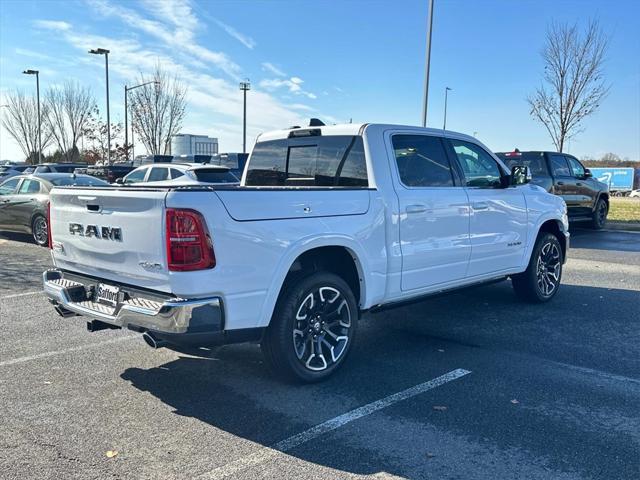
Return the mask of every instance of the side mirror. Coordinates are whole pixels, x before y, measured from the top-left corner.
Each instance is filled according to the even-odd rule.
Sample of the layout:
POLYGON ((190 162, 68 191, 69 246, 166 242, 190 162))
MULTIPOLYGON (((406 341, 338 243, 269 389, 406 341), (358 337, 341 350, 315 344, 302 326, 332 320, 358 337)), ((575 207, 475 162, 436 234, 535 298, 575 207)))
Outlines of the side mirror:
POLYGON ((115 181, 116 184, 120 185, 124 184, 124 180, 121 176, 121 178, 117 178, 115 181))
POLYGON ((516 165, 511 168, 510 185, 515 186, 530 183, 531 179, 532 179, 531 172, 528 166, 516 165))
POLYGON ((585 180, 587 178, 592 178, 593 176, 592 172, 588 169, 585 169, 584 176, 585 180))

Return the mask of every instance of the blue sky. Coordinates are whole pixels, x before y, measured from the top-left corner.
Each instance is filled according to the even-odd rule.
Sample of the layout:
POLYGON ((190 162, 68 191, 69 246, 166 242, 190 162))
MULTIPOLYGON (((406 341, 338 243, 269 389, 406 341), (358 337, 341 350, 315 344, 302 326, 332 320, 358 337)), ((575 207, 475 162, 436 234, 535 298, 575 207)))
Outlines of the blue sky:
MULTIPOLYGON (((189 88, 187 116, 182 132, 218 136, 222 152, 241 149, 242 104, 238 81, 248 76, 252 84, 248 106, 248 143, 261 131, 299 124, 313 115, 331 123, 350 121, 419 124, 421 112, 427 1, 271 1, 149 0, 133 1, 83 0, 56 1, 0 0, 0 99, 10 89, 34 90, 34 78, 19 74, 26 68, 40 69, 42 90, 71 78, 90 86, 104 112, 104 61, 86 53, 89 48, 110 48, 111 121, 123 120, 123 85, 133 82, 140 72, 149 72, 157 61, 178 75, 189 88)), ((541 82, 542 64, 540 56, 546 25, 553 20, 584 23, 596 18, 611 39, 605 74, 612 90, 597 113, 585 122, 586 130, 571 142, 568 151, 580 157, 613 153, 640 160, 640 2, 633 0, 602 1, 574 0, 435 0, 428 126, 442 127, 445 86, 450 86, 447 128, 474 134, 496 151, 513 149, 553 149, 544 127, 531 120, 525 99, 541 82)), ((3 130, 0 136, 0 158, 20 158, 18 148, 3 130)))

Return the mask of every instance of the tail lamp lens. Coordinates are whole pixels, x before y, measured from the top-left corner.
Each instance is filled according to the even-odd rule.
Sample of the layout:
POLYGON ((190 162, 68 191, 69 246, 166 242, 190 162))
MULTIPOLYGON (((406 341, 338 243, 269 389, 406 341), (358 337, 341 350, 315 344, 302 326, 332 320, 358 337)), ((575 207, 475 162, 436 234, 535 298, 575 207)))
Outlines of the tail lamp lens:
POLYGON ((203 217, 199 212, 187 209, 166 209, 166 239, 168 266, 170 271, 188 271, 208 269, 215 267, 215 257, 212 242, 203 217))

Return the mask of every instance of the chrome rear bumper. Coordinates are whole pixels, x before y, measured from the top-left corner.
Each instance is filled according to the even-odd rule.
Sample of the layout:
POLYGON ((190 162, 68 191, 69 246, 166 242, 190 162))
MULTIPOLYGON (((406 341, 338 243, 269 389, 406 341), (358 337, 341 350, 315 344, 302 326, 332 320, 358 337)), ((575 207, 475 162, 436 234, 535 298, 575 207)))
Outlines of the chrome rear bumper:
POLYGON ((220 332, 223 328, 223 310, 221 298, 217 297, 194 299, 182 299, 163 294, 147 295, 143 292, 106 280, 103 283, 120 287, 124 294, 122 299, 113 306, 94 301, 93 292, 99 281, 88 277, 84 278, 76 275, 66 278, 64 271, 54 269, 43 272, 43 282, 44 292, 54 305, 70 312, 106 323, 115 327, 126 328, 138 331, 150 331, 171 334, 209 333, 220 332))

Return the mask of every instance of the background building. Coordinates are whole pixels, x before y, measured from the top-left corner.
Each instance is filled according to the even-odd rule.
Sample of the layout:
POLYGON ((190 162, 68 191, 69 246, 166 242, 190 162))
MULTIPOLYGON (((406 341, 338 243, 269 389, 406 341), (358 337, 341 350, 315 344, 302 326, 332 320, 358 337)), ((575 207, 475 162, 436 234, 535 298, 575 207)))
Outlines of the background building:
POLYGON ((173 156, 188 155, 216 155, 218 152, 218 139, 203 135, 181 134, 177 134, 172 137, 171 144, 171 153, 173 156))

